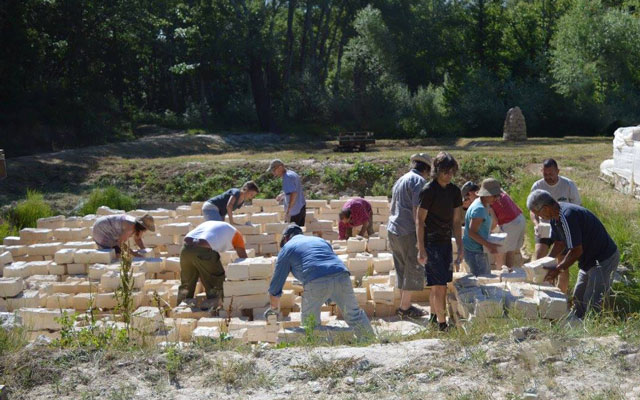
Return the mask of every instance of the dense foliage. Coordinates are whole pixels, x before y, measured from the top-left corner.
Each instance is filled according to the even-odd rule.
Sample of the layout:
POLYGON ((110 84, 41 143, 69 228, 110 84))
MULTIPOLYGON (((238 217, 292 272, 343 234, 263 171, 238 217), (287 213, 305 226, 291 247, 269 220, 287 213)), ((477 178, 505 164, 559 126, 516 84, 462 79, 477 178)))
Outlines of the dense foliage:
POLYGON ((369 129, 386 136, 499 135, 506 110, 518 104, 524 111, 530 135, 605 134, 617 126, 640 122, 640 22, 636 0, 189 0, 8 0, 0 3, 0 138, 9 155, 105 142, 139 134, 138 126, 151 123, 180 127, 298 132, 304 130, 369 129))

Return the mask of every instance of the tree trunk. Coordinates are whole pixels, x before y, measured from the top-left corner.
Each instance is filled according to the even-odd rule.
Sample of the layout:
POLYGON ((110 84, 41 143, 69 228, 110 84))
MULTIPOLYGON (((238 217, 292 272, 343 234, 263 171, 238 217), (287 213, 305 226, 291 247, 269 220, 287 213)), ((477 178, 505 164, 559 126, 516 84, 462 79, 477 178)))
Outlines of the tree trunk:
POLYGON ((274 130, 275 126, 271 112, 271 101, 270 96, 267 90, 266 84, 262 67, 262 62, 255 56, 250 56, 249 65, 249 73, 253 98, 260 128, 263 131, 269 131, 274 130))

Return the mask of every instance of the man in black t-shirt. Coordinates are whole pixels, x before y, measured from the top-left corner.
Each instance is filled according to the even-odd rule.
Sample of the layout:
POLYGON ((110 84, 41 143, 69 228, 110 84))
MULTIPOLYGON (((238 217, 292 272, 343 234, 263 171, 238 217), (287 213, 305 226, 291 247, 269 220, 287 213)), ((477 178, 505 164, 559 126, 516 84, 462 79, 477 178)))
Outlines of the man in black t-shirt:
POLYGON ((455 159, 449 153, 440 152, 433 161, 433 167, 431 172, 432 180, 425 185, 420 194, 420 204, 416 219, 416 232, 419 251, 418 260, 420 264, 425 264, 425 273, 427 281, 427 286, 431 287, 430 296, 431 319, 434 323, 434 312, 440 329, 447 330, 448 326, 446 322, 446 295, 447 283, 452 281, 453 273, 453 259, 451 237, 455 237, 458 253, 456 263, 460 263, 464 256, 464 252, 461 237, 461 223, 460 219, 462 202, 461 190, 451 181, 458 169, 458 165, 455 159))
POLYGON ((556 201, 548 191, 538 189, 531 192, 527 200, 527 208, 539 218, 550 220, 552 229, 551 238, 554 244, 548 256, 556 258, 568 250, 555 269, 549 271, 544 280, 551 282, 563 271, 567 271, 574 262, 578 261, 580 271, 574 289, 574 312, 577 318, 582 318, 588 309, 592 308, 596 311, 600 311, 602 299, 609 291, 613 277, 619 263, 620 255, 617 247, 598 218, 588 210, 580 206, 574 204, 556 201))

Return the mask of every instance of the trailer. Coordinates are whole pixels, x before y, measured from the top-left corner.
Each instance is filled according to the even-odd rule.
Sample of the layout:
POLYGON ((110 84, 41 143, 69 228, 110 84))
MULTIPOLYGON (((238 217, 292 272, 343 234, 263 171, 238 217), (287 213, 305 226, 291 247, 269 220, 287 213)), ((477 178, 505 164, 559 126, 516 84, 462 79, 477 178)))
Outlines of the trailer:
POLYGON ((335 151, 343 151, 348 152, 359 151, 361 152, 366 151, 367 145, 371 145, 375 144, 374 132, 364 131, 360 131, 358 132, 343 132, 339 133, 338 138, 338 144, 335 149, 335 151))

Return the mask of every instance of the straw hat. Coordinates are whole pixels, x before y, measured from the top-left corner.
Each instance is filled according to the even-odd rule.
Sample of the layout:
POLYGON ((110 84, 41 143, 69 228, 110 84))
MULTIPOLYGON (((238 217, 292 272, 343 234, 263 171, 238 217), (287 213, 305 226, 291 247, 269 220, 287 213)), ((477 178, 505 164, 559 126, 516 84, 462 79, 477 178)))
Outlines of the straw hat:
POLYGON ((145 214, 144 216, 136 218, 136 223, 138 223, 143 226, 146 230, 153 232, 155 232, 155 225, 153 216, 149 215, 150 214, 145 214))
POLYGON ((500 195, 501 191, 500 183, 495 179, 491 178, 486 178, 488 179, 483 180, 477 195, 481 197, 487 196, 491 196, 500 195))

